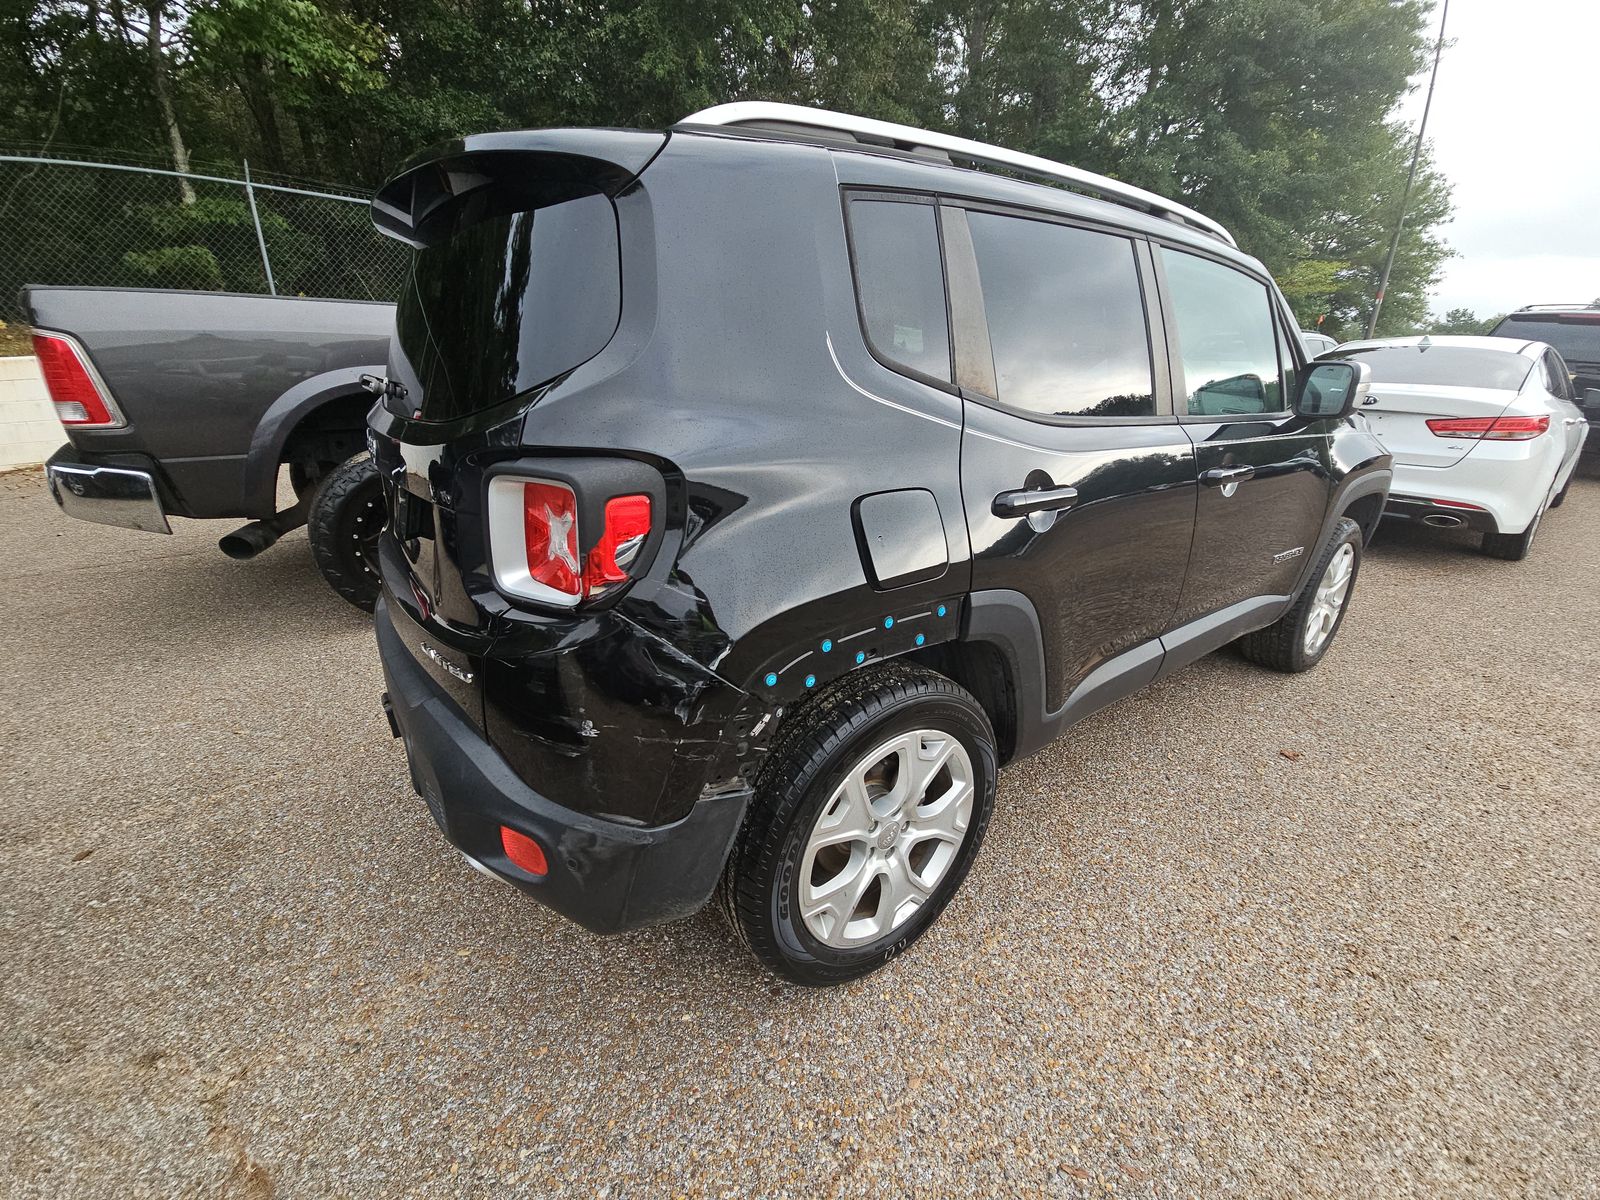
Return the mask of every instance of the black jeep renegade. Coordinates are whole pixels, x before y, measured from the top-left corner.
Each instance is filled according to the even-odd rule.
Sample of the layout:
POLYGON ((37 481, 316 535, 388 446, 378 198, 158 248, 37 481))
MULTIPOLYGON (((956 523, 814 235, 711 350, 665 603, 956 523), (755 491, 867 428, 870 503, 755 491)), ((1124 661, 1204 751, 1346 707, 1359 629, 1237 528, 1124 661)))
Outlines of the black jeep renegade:
POLYGON ((416 249, 369 441, 390 501, 376 622, 392 725, 405 742, 414 782, 442 830, 475 864, 594 931, 616 931, 691 914, 715 893, 762 962, 802 984, 833 984, 871 972, 924 933, 966 876, 994 809, 998 767, 1041 748, 1071 723, 1225 644, 1282 672, 1310 669, 1331 645, 1390 482, 1388 454, 1348 422, 1365 367, 1306 363, 1294 320, 1269 275, 1211 220, 1150 194, 1064 166, 929 132, 787 106, 743 103, 701 113, 667 132, 558 130, 473 136, 420 157, 375 197, 376 223, 416 249))

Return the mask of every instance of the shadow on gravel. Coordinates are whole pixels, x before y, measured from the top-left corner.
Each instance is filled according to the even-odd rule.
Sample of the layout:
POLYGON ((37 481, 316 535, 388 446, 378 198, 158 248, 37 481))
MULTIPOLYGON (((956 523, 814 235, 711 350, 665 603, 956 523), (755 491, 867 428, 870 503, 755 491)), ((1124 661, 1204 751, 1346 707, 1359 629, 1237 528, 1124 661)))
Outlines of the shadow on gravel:
POLYGON ((1397 559, 1430 559, 1436 561, 1456 560, 1462 557, 1481 557, 1481 534, 1469 531, 1435 529, 1406 522, 1383 521, 1366 551, 1368 556, 1397 559))
POLYGON ((212 545, 210 551, 186 556, 178 560, 147 564, 140 581, 141 603, 174 613, 188 613, 193 618, 217 617, 221 623, 215 632, 233 632, 243 618, 245 630, 255 622, 277 626, 298 621, 344 630, 368 626, 373 618, 335 595, 317 570, 309 544, 303 534, 292 534, 257 557, 243 562, 230 559, 212 545))

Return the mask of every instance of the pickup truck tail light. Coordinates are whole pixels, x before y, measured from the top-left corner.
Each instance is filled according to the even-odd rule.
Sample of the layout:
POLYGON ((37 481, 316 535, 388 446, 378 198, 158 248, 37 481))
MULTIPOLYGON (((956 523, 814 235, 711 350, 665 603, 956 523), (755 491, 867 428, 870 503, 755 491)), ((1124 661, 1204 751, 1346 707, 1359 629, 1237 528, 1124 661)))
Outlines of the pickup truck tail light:
POLYGON ((1512 441, 1531 440, 1546 432, 1549 427, 1549 416, 1503 416, 1496 418, 1435 418, 1426 420, 1430 431, 1437 437, 1478 440, 1512 441))
POLYGON ((565 481, 502 475, 492 479, 489 492, 489 529, 494 576, 498 588, 509 595, 566 608, 597 598, 633 577, 631 571, 653 527, 654 507, 651 495, 641 493, 612 496, 590 514, 599 516, 599 529, 585 529, 575 488, 565 481))
POLYGON ((78 428, 118 428, 126 425, 126 421, 94 372, 80 346, 71 338, 56 334, 34 333, 32 341, 47 388, 61 424, 78 428))

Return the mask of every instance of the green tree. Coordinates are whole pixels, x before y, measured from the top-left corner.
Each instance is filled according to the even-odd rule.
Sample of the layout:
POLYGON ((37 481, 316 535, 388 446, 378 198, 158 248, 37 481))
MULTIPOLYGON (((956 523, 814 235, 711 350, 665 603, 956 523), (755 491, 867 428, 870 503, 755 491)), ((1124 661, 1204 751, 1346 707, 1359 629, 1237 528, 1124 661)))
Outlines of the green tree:
POLYGON ((1473 311, 1464 306, 1448 310, 1442 317, 1430 316, 1425 324, 1426 331, 1431 333, 1459 335, 1487 335, 1503 319, 1504 313, 1481 319, 1473 311))
MULTIPOLYGON (((373 187, 424 145, 477 130, 571 124, 665 125, 701 106, 748 97, 817 104, 954 131, 1075 163, 1190 202, 1225 223, 1279 278, 1300 319, 1342 337, 1364 329, 1407 167, 1412 134, 1390 117, 1426 53, 1428 0, 694 0, 562 0, 34 0, 0 0, 0 140, 69 144, 177 159, 174 129, 196 162, 251 163, 271 170, 373 187), (159 61, 173 121, 167 121, 152 66, 159 61), (159 19, 158 54, 150 53, 151 13, 159 19)), ((1425 321, 1427 288, 1448 252, 1436 233, 1449 211, 1449 188, 1424 156, 1384 308, 1381 331, 1408 329, 1425 321)))

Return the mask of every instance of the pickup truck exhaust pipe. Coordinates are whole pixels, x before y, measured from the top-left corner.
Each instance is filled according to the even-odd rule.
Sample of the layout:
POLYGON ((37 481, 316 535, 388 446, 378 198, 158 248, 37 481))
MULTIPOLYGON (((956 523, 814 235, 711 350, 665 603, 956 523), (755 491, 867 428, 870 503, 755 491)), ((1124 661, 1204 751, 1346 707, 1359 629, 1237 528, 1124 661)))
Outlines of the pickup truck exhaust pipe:
POLYGON ((307 496, 292 508, 278 512, 270 518, 248 524, 219 540, 219 548, 230 558, 241 561, 251 559, 274 545, 281 536, 307 524, 310 494, 308 489, 307 496))

